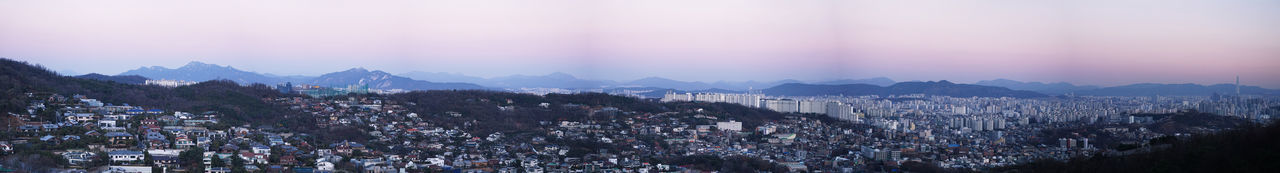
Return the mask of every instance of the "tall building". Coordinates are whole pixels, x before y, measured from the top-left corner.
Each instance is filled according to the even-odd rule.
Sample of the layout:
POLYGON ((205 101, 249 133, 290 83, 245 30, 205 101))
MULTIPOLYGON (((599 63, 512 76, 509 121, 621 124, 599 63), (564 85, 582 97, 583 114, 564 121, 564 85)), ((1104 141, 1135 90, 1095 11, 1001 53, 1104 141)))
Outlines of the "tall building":
POLYGON ((679 94, 672 92, 667 92, 669 93, 665 94, 661 101, 666 102, 672 102, 689 101, 693 101, 693 97, 692 94, 688 93, 683 94, 679 94))
POLYGON ((1060 138, 1059 140, 1060 148, 1062 148, 1064 150, 1068 148, 1069 146, 1068 142, 1070 142, 1065 138, 1060 138))
POLYGON ((760 94, 737 94, 715 93, 708 93, 704 95, 713 95, 712 99, 713 98, 719 99, 712 102, 721 102, 737 104, 755 108, 760 106, 760 99, 763 99, 764 96, 760 94))
POLYGON ((840 120, 852 121, 856 121, 859 119, 855 113, 851 105, 839 102, 829 102, 826 106, 825 114, 826 114, 830 117, 836 118, 840 120))
POLYGON ((790 113, 799 112, 799 104, 796 100, 786 99, 767 99, 764 101, 767 109, 779 112, 790 113))
POLYGON ((952 106, 952 109, 953 113, 963 115, 968 114, 968 108, 963 106, 952 106))
POLYGON ((715 102, 720 103, 730 103, 742 105, 755 108, 761 107, 761 102, 759 101, 765 97, 761 94, 740 94, 718 93, 699 93, 695 94, 691 93, 679 94, 668 92, 662 99, 664 102, 681 101, 715 102))
POLYGON ((732 121, 733 120, 726 122, 717 122, 717 129, 721 130, 736 131, 741 131, 742 129, 742 122, 732 121))
POLYGON ((827 107, 827 102, 823 101, 809 100, 805 100, 803 101, 799 101, 798 110, 801 113, 826 113, 827 110, 826 105, 827 107))
POLYGON ((277 90, 281 93, 287 94, 293 92, 293 85, 290 83, 292 82, 287 82, 284 84, 277 85, 277 90))

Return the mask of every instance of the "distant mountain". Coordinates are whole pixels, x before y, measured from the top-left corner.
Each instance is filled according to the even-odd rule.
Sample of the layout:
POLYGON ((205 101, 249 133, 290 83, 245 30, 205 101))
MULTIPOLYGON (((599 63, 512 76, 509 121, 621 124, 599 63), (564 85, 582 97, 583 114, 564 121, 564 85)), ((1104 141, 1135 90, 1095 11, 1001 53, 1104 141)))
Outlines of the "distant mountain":
POLYGON ((1038 92, 1051 95, 1059 95, 1086 90, 1098 89, 1098 86, 1078 86, 1068 83, 1062 82, 1052 83, 1030 82, 1023 82, 1006 79, 996 79, 994 80, 986 80, 975 83, 975 85, 979 85, 1001 87, 1017 90, 1025 90, 1038 92))
POLYGON ((892 85, 896 83, 895 81, 888 78, 882 77, 875 77, 877 78, 859 79, 845 79, 829 81, 819 82, 813 84, 835 85, 856 84, 868 84, 880 86, 888 86, 892 85))
POLYGON ((1011 90, 1006 88, 965 84, 955 84, 944 80, 936 82, 904 82, 884 87, 866 84, 826 85, 802 84, 797 83, 785 84, 763 90, 764 94, 769 95, 802 96, 843 95, 849 96, 876 95, 886 96, 891 95, 916 94, 936 95, 958 97, 1007 97, 1024 98, 1047 97, 1047 95, 1030 91, 1011 90))
POLYGON ((791 79, 783 79, 785 80, 771 81, 750 81, 740 82, 720 81, 710 84, 712 88, 717 88, 733 90, 758 90, 775 86, 788 83, 803 83, 802 81, 791 79))
POLYGON ((437 82, 456 82, 473 83, 491 87, 512 88, 606 88, 617 84, 617 82, 608 80, 597 80, 581 79, 566 73, 557 72, 545 75, 516 75, 497 77, 489 79, 456 73, 430 72, 419 72, 415 71, 401 74, 403 76, 419 80, 423 80, 437 82))
POLYGON ((286 82, 291 82, 299 84, 310 84, 322 86, 343 87, 351 85, 368 85, 372 89, 436 90, 463 89, 485 89, 485 87, 468 83, 440 83, 417 80, 393 75, 380 71, 373 71, 357 68, 345 71, 326 74, 318 77, 302 76, 283 76, 242 71, 228 66, 222 66, 197 62, 193 62, 176 69, 170 69, 158 66, 146 67, 128 71, 120 75, 137 75, 152 79, 162 79, 196 81, 206 81, 219 79, 230 80, 245 85, 255 83, 261 83, 271 85, 286 82))
POLYGON ((713 85, 701 82, 691 82, 679 81, 665 78, 657 77, 650 77, 641 79, 624 83, 621 85, 628 86, 637 86, 650 87, 669 88, 683 90, 698 90, 715 88, 713 85))
POLYGON ((487 81, 488 82, 480 83, 490 86, 509 88, 594 88, 603 88, 612 85, 616 85, 617 82, 604 80, 592 80, 580 79, 565 73, 556 72, 547 75, 537 76, 516 75, 503 77, 494 78, 487 81))
POLYGON ((209 81, 192 85, 172 88, 148 85, 136 85, 59 75, 42 67, 5 58, 0 58, 0 85, 0 113, 25 111, 26 105, 31 102, 28 93, 60 94, 64 96, 81 95, 99 100, 106 103, 125 104, 170 110, 192 111, 193 112, 216 111, 227 115, 221 121, 234 125, 250 123, 255 124, 272 124, 291 116, 284 116, 290 113, 287 108, 266 103, 262 98, 277 98, 285 95, 264 85, 256 85, 242 86, 229 81, 209 81))
POLYGON ((868 84, 855 84, 833 85, 804 84, 802 83, 789 83, 762 90, 763 94, 770 95, 799 96, 843 95, 851 96, 870 95, 881 95, 887 92, 887 88, 868 84))
MULTIPOLYGON (((682 90, 703 90, 715 88, 727 90, 739 90, 744 91, 753 89, 758 90, 788 83, 807 83, 802 81, 791 79, 787 79, 775 81, 719 81, 712 83, 693 81, 682 81, 659 77, 649 77, 633 81, 621 82, 610 80, 601 80, 581 79, 569 74, 557 72, 545 75, 515 75, 491 78, 476 77, 458 73, 432 72, 425 72, 416 71, 403 73, 399 75, 419 80, 438 82, 454 82, 473 83, 491 87, 510 88, 572 88, 576 89, 597 88, 605 89, 614 88, 625 88, 648 87, 682 90)), ((821 82, 817 84, 871 84, 885 86, 892 85, 895 81, 883 77, 875 78, 854 80, 850 79, 821 82)))
POLYGON ((145 84, 146 80, 149 80, 145 77, 135 75, 119 76, 112 76, 104 75, 96 73, 91 73, 89 74, 75 76, 76 78, 89 79, 104 81, 108 81, 127 84, 145 84))
POLYGON ((229 66, 222 66, 194 61, 176 69, 170 69, 160 66, 144 67, 137 69, 127 71, 118 75, 133 75, 142 76, 151 79, 183 80, 190 81, 205 81, 221 79, 230 80, 245 85, 256 83, 268 84, 269 85, 283 82, 282 79, 270 77, 262 74, 239 70, 229 66))
MULTIPOLYGON (((1162 84, 1144 83, 1142 84, 1136 84, 1079 91, 1074 94, 1079 95, 1106 96, 1152 96, 1156 95, 1175 96, 1209 96, 1215 93, 1226 94, 1236 94, 1236 88, 1234 84, 1218 84, 1209 86, 1194 84, 1162 84)), ((1280 95, 1280 90, 1262 88, 1255 86, 1241 86, 1239 91, 1243 94, 1256 95, 1280 95)))
POLYGON ((306 83, 323 86, 342 87, 352 85, 367 85, 371 89, 395 89, 418 90, 471 90, 488 89, 479 85, 467 83, 440 83, 417 80, 393 75, 382 71, 371 71, 361 68, 354 68, 346 71, 329 73, 312 79, 306 83))
MULTIPOLYGON (((682 81, 658 77, 651 77, 627 82, 581 79, 565 73, 553 73, 545 75, 515 75, 488 79, 455 73, 440 73, 414 72, 404 73, 402 77, 389 74, 385 72, 357 69, 327 74, 321 77, 299 76, 283 76, 243 71, 229 66, 223 66, 193 61, 181 67, 173 69, 158 66, 144 67, 128 71, 115 76, 92 74, 76 76, 82 78, 137 84, 148 79, 160 79, 198 81, 205 81, 221 79, 233 81, 242 85, 260 83, 269 85, 288 82, 326 86, 346 86, 356 84, 369 84, 372 89, 395 89, 418 90, 447 89, 486 89, 482 86, 502 88, 545 88, 600 89, 638 87, 649 87, 688 91, 719 89, 727 91, 744 91, 751 89, 775 88, 787 84, 801 84, 806 82, 795 80, 731 82, 721 81, 712 83, 682 81), (126 76, 138 76, 143 78, 130 77, 126 76)), ((957 84, 941 89, 927 91, 950 95, 1007 96, 1027 96, 1020 93, 985 90, 974 86, 985 86, 1030 91, 1051 95, 1060 95, 1070 93, 1077 95, 1120 96, 1179 95, 1206 96, 1215 93, 1229 94, 1235 92, 1234 85, 1222 84, 1208 86, 1192 84, 1140 84, 1112 87, 1082 86, 1061 82, 1055 83, 1023 82, 1005 79, 978 81, 973 86, 957 84), (980 90, 969 95, 970 90, 980 90)), ((803 95, 844 94, 848 95, 898 93, 897 90, 882 91, 855 85, 860 84, 885 88, 906 87, 912 84, 929 82, 905 82, 897 83, 889 78, 880 77, 865 79, 849 79, 815 82, 809 87, 818 87, 816 91, 776 91, 789 95, 803 95), (850 87, 857 90, 845 90, 831 85, 850 87)), ((1244 86, 1241 91, 1245 94, 1280 95, 1280 91, 1252 86, 1244 86)), ((927 90, 905 90, 903 91, 922 92, 927 90)))
POLYGON ((618 92, 622 90, 628 90, 639 91, 650 90, 647 92, 637 93, 637 95, 643 96, 647 98, 660 98, 664 97, 666 93, 670 92, 675 93, 746 93, 743 91, 739 91, 722 89, 716 88, 701 90, 681 90, 665 88, 647 87, 621 87, 619 88, 612 88, 603 90, 606 93, 614 93, 618 92))
POLYGON ((430 81, 435 82, 450 82, 473 83, 480 84, 488 82, 488 79, 473 76, 469 76, 464 74, 458 73, 434 72, 413 71, 413 72, 402 73, 398 75, 418 80, 430 81))
MULTIPOLYGON (((1080 86, 1062 82, 1055 83, 1023 82, 1005 79, 978 81, 975 85, 1003 87, 1016 90, 1025 90, 1038 92, 1051 95, 1055 95, 1072 94, 1086 96, 1152 96, 1156 95, 1177 96, 1208 96, 1215 93, 1224 94, 1233 94, 1236 92, 1234 84, 1227 84, 1205 85, 1186 83, 1188 84, 1167 84, 1145 83, 1111 87, 1102 87, 1085 85, 1080 86)), ((1280 90, 1268 89, 1255 86, 1241 86, 1241 94, 1264 95, 1280 95, 1280 90)))

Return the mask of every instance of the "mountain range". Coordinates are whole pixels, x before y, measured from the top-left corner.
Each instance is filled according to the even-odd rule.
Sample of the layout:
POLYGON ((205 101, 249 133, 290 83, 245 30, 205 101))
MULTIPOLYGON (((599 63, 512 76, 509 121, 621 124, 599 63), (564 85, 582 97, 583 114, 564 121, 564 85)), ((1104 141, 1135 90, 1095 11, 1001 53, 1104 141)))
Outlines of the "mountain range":
POLYGON ((215 80, 175 88, 133 84, 140 79, 145 82, 145 78, 137 76, 110 76, 95 74, 76 76, 63 76, 37 65, 0 57, 0 85, 0 112, 26 112, 27 105, 32 102, 31 98, 57 94, 65 96, 81 95, 107 103, 141 105, 153 108, 174 110, 211 111, 225 113, 227 118, 221 120, 233 125, 248 122, 274 122, 287 116, 275 116, 287 113, 285 108, 266 103, 262 98, 281 97, 285 95, 265 85, 242 85, 226 80, 215 80))
MULTIPOLYGON (((545 88, 594 89, 656 88, 649 95, 659 95, 668 91, 725 92, 744 92, 748 90, 770 90, 776 94, 791 95, 838 94, 853 95, 875 93, 883 94, 911 92, 929 92, 943 95, 1004 96, 1033 96, 1023 92, 1011 92, 990 88, 980 88, 976 86, 987 86, 1008 89, 1012 91, 1030 91, 1045 95, 1121 96, 1177 95, 1200 96, 1235 93, 1235 86, 1230 84, 1203 85, 1193 84, 1154 84, 1148 83, 1109 87, 1078 85, 1062 82, 1051 83, 1025 82, 1006 79, 985 80, 970 84, 957 84, 949 82, 897 82, 889 78, 847 79, 808 82, 790 79, 773 81, 721 81, 713 82, 683 81, 659 77, 651 77, 628 81, 585 79, 559 72, 543 75, 516 75, 488 78, 478 77, 457 73, 425 72, 416 71, 395 75, 381 71, 358 68, 316 76, 285 76, 244 71, 232 67, 198 62, 191 62, 175 70, 159 66, 143 67, 112 76, 97 74, 82 75, 77 77, 129 83, 141 83, 137 80, 158 79, 185 80, 189 81, 228 80, 245 85, 254 83, 275 84, 289 82, 300 84, 340 87, 352 85, 367 85, 372 89, 395 89, 418 90, 545 88), (799 87, 807 87, 816 91, 785 91, 799 87), (902 89, 917 84, 933 84, 921 86, 920 90, 902 89), (973 92, 989 92, 981 95, 973 92)), ((1269 89, 1252 86, 1242 86, 1240 92, 1244 94, 1280 95, 1280 90, 1269 89)))
POLYGON ((144 67, 124 72, 118 75, 135 75, 153 79, 179 80, 194 81, 204 81, 224 79, 243 84, 261 83, 266 84, 273 84, 287 82, 277 77, 272 77, 257 73, 244 71, 228 66, 222 66, 193 61, 181 67, 175 69, 171 69, 159 66, 144 67))
POLYGON ((90 79, 104 81, 108 81, 127 84, 144 84, 148 78, 136 75, 122 75, 112 76, 95 73, 88 74, 76 76, 74 77, 78 78, 85 79, 90 79))
MULTIPOLYGON (((1184 84, 1168 84, 1144 83, 1107 87, 1103 87, 1087 85, 1075 85, 1063 82, 1053 83, 1029 82, 1023 82, 1005 79, 996 79, 977 82, 976 85, 994 86, 1007 88, 1017 90, 1025 90, 1038 92, 1051 95, 1062 95, 1069 94, 1083 96, 1153 96, 1157 95, 1172 96, 1209 96, 1215 94, 1221 94, 1234 95, 1236 92, 1236 84, 1220 84, 1206 85, 1186 83, 1184 84)), ((1256 86, 1248 86, 1242 85, 1240 88, 1240 94, 1257 95, 1280 95, 1280 90, 1263 88, 1256 86)))
POLYGON ((380 71, 371 71, 361 68, 354 68, 349 70, 325 74, 318 77, 312 78, 305 83, 314 85, 329 86, 365 85, 372 89, 394 89, 417 90, 465 90, 488 89, 479 85, 467 83, 441 83, 418 80, 392 75, 386 72, 380 71))
POLYGON ((1008 88, 967 84, 956 84, 944 80, 933 82, 904 82, 898 83, 888 86, 879 86, 867 84, 857 84, 827 85, 792 83, 786 84, 762 90, 764 94, 769 95, 798 96, 815 96, 838 95, 852 96, 873 95, 879 95, 883 96, 892 95, 917 94, 938 95, 956 97, 1003 97, 1028 98, 1047 97, 1048 95, 1031 91, 1013 90, 1008 88))
MULTIPOLYGON (((1236 94, 1236 85, 1232 84, 1198 85, 1200 84, 1164 84, 1143 83, 1136 84, 1077 91, 1075 95, 1112 96, 1153 96, 1157 95, 1172 96, 1207 96, 1215 94, 1233 95, 1236 94)), ((1239 89, 1240 94, 1257 95, 1280 95, 1280 90, 1262 88, 1255 86, 1241 86, 1239 89)))
POLYGON ((1064 82, 1051 83, 1031 82, 1023 82, 1006 79, 996 79, 994 80, 985 80, 974 83, 977 85, 992 86, 1003 87, 1016 90, 1025 90, 1038 92, 1053 95, 1059 95, 1081 91, 1097 89, 1102 87, 1088 85, 1084 86, 1079 86, 1064 82))
MULTIPOLYGON (((473 83, 485 86, 505 88, 576 88, 580 89, 593 88, 618 88, 641 87, 653 87, 680 90, 710 90, 715 89, 741 91, 762 89, 788 83, 807 83, 799 80, 788 79, 775 81, 719 81, 710 83, 695 81, 682 81, 659 77, 650 77, 629 81, 581 79, 568 74, 558 72, 545 75, 517 75, 489 78, 476 77, 457 73, 429 72, 417 71, 399 74, 403 76, 415 79, 440 82, 456 82, 473 83)), ((896 82, 888 78, 880 77, 867 79, 848 79, 814 82, 820 84, 870 84, 884 86, 891 85, 896 82)))
MULTIPOLYGON (((193 61, 179 68, 171 69, 159 66, 143 67, 122 73, 116 76, 139 76, 151 79, 159 79, 192 81, 229 80, 244 85, 259 83, 271 85, 289 82, 293 83, 335 87, 343 87, 351 85, 366 85, 371 89, 437 90, 451 90, 490 89, 479 85, 464 83, 441 83, 418 80, 397 76, 381 71, 371 71, 361 68, 354 68, 349 70, 324 74, 316 77, 306 76, 283 76, 250 72, 237 69, 230 66, 223 66, 193 61)), ((91 75, 84 76, 109 80, 115 79, 102 76, 91 75)))

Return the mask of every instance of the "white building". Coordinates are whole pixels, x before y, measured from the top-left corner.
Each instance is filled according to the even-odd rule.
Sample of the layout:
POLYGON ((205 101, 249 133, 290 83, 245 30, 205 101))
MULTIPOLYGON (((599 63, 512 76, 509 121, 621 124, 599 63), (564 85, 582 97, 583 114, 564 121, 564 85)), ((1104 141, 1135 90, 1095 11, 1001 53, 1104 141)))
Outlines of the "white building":
POLYGON ((669 93, 665 94, 661 101, 666 102, 672 102, 689 101, 693 101, 693 97, 691 93, 679 94, 671 92, 667 92, 669 93))
POLYGON ((144 155, 141 151, 121 150, 116 150, 118 151, 113 151, 108 154, 112 161, 123 162, 140 161, 144 159, 144 155))
POLYGON ((699 93, 692 96, 693 101, 708 102, 715 102, 730 103, 742 105, 750 107, 761 107, 760 100, 764 98, 764 96, 760 94, 739 94, 717 93, 699 93))
POLYGON ((85 104, 86 106, 95 107, 100 107, 104 106, 104 103, 95 99, 81 99, 81 102, 85 104))
POLYGON ((185 86, 195 84, 198 82, 179 80, 146 80, 145 83, 147 85, 154 85, 166 87, 174 87, 185 86))
POLYGON ((852 105, 839 102, 829 102, 826 107, 825 113, 829 116, 840 120, 851 121, 859 121, 859 116, 854 110, 852 105))
POLYGON ((823 113, 825 114, 827 110, 826 107, 827 106, 827 102, 823 101, 809 100, 804 100, 806 101, 799 101, 798 106, 798 112, 803 113, 823 113))
POLYGON ((741 131, 742 129, 742 122, 738 122, 734 121, 730 120, 732 121, 724 122, 717 122, 716 127, 721 130, 736 131, 741 131))
POLYGON ((335 166, 333 163, 325 161, 321 161, 321 162, 316 163, 318 172, 319 171, 333 171, 335 170, 335 166))
POLYGON ((765 99, 765 107, 770 110, 787 113, 798 112, 799 110, 799 104, 796 100, 786 99, 765 99))
POLYGON ((146 166, 111 166, 104 172, 113 173, 152 173, 152 167, 146 166))

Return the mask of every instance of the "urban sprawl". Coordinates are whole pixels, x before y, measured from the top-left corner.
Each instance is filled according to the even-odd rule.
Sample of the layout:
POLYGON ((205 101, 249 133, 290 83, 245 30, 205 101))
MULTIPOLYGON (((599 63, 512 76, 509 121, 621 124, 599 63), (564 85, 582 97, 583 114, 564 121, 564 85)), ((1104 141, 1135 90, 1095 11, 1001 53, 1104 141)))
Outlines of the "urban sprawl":
MULTIPOLYGON (((784 166, 788 171, 841 172, 887 171, 908 162, 924 163, 943 168, 979 170, 1045 159, 1061 160, 1098 154, 1113 155, 1131 154, 1135 150, 1119 151, 1114 145, 1144 146, 1151 139, 1169 136, 1206 134, 1227 129, 1194 129, 1184 133, 1166 133, 1128 125, 1150 123, 1156 120, 1143 114, 1176 113, 1191 110, 1255 122, 1270 122, 1269 107, 1280 105, 1280 99, 1246 95, 1110 97, 1094 96, 1065 96, 1035 99, 974 97, 967 98, 927 95, 788 97, 749 93, 668 93, 662 98, 640 98, 648 101, 728 103, 785 113, 789 117, 749 126, 727 114, 690 109, 661 112, 648 112, 584 103, 541 103, 534 107, 514 107, 511 100, 477 100, 501 112, 522 109, 564 109, 611 115, 617 118, 564 121, 552 120, 539 121, 533 131, 521 133, 475 133, 473 125, 503 128, 504 124, 445 125, 434 120, 444 117, 466 117, 465 111, 414 112, 406 108, 415 104, 388 100, 376 95, 337 97, 304 97, 260 98, 305 114, 321 128, 354 128, 374 139, 318 142, 313 136, 329 134, 303 134, 272 126, 226 126, 221 112, 189 110, 165 110, 121 103, 105 103, 85 96, 32 93, 28 112, 8 114, 22 125, 9 131, 18 137, 0 142, 5 153, 13 153, 16 145, 39 144, 70 164, 59 172, 158 172, 179 171, 230 172, 423 172, 446 171, 475 172, 664 172, 697 171, 689 166, 669 164, 660 159, 686 156, 743 157, 758 159, 784 166), (1041 133, 1048 130, 1111 124, 1093 134, 1054 136, 1041 133), (591 145, 619 146, 582 151, 564 141, 585 141, 591 145), (54 112, 56 119, 39 118, 40 112, 54 112)), ((319 96, 371 91, 363 87, 333 88, 280 85, 281 91, 319 96)), ((515 90, 511 92, 536 94, 589 92, 576 90, 536 88, 515 90)), ((153 84, 175 87, 191 83, 158 81, 153 84)), ((634 96, 640 91, 623 91, 609 94, 634 96)))

